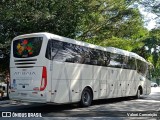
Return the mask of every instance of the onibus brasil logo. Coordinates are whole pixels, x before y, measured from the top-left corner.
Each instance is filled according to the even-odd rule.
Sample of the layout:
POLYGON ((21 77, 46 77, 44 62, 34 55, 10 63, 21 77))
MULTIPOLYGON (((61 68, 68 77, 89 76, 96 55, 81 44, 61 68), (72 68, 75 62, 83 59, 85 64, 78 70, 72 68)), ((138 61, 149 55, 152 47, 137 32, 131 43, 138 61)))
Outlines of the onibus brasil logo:
POLYGON ((24 113, 10 112, 2 112, 2 117, 8 117, 6 118, 13 117, 42 117, 42 114, 40 113, 24 113))

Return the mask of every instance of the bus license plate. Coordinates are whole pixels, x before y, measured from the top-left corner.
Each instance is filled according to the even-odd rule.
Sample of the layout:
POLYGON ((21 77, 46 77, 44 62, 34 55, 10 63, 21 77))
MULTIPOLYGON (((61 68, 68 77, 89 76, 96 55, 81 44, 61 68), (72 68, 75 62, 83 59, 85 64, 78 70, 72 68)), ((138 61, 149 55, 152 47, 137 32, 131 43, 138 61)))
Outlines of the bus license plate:
POLYGON ((27 93, 20 93, 21 96, 27 96, 27 93))

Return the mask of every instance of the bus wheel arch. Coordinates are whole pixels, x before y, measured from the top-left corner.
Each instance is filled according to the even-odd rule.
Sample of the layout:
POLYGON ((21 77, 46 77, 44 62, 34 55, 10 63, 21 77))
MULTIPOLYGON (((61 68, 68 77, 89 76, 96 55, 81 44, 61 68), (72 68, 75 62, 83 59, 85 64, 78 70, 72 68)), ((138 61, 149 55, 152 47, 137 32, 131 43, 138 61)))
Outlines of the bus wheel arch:
POLYGON ((140 90, 140 95, 144 94, 143 93, 143 89, 141 85, 138 87, 138 90, 140 90))
POLYGON ((141 97, 139 96, 143 94, 143 89, 141 85, 140 85, 137 90, 135 98, 138 99, 141 97))
POLYGON ((93 98, 93 91, 91 87, 90 86, 86 86, 83 90, 81 94, 80 106, 81 105, 83 107, 87 107, 91 105, 93 98))

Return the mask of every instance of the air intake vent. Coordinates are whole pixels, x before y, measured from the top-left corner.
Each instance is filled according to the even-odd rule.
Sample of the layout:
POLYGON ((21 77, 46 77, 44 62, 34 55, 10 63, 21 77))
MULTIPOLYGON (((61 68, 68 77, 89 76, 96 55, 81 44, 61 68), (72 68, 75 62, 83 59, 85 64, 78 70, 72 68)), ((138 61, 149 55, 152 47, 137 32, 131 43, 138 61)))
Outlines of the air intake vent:
POLYGON ((29 68, 34 67, 35 62, 36 64, 37 59, 24 59, 20 60, 14 60, 15 64, 16 67, 19 68, 29 68))

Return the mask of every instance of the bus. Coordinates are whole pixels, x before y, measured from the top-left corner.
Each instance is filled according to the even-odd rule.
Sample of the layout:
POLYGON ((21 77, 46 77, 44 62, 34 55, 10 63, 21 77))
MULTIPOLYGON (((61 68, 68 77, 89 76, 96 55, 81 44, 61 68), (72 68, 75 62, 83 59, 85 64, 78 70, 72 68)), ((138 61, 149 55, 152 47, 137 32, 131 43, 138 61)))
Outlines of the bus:
POLYGON ((11 49, 10 65, 11 83, 10 82, 11 87, 10 98, 13 100, 41 103, 65 104, 70 103, 80 103, 84 107, 90 106, 93 100, 113 98, 123 97, 130 96, 134 96, 138 99, 142 95, 146 95, 150 94, 151 90, 150 83, 150 64, 145 59, 134 53, 116 48, 112 47, 103 47, 79 41, 64 37, 49 33, 44 32, 40 33, 36 33, 21 35, 14 38, 12 42, 11 49))

